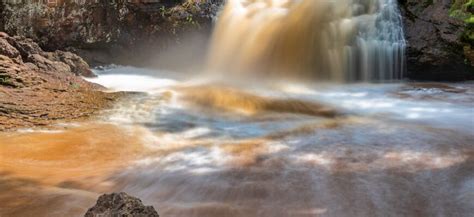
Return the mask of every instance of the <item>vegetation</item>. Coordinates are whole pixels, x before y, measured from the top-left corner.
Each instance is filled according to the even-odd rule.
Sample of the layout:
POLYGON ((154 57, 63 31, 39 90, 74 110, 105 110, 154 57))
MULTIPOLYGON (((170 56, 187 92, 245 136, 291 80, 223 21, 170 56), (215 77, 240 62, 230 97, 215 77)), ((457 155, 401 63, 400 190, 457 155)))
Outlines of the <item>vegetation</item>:
POLYGON ((0 86, 3 86, 16 87, 16 86, 12 81, 10 77, 11 76, 4 75, 0 75, 0 86))
POLYGON ((467 25, 466 29, 462 37, 463 41, 464 41, 472 45, 474 44, 474 17, 472 11, 474 11, 474 0, 455 0, 452 7, 451 6, 450 15, 451 16, 465 21, 467 25))
POLYGON ((455 0, 452 7, 451 6, 450 14, 451 16, 456 18, 461 19, 468 23, 473 23, 474 21, 474 17, 471 12, 474 8, 474 0, 455 0))

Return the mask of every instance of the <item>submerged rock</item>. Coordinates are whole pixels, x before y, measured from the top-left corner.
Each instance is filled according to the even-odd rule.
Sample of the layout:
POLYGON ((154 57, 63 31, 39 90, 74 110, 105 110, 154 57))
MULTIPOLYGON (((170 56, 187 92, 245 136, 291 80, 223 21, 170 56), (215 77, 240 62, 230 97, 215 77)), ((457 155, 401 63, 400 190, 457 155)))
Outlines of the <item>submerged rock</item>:
POLYGON ((94 207, 90 208, 85 215, 85 217, 159 217, 157 211, 151 206, 145 206, 140 199, 130 196, 123 192, 119 193, 105 194, 100 196, 97 202, 94 207))

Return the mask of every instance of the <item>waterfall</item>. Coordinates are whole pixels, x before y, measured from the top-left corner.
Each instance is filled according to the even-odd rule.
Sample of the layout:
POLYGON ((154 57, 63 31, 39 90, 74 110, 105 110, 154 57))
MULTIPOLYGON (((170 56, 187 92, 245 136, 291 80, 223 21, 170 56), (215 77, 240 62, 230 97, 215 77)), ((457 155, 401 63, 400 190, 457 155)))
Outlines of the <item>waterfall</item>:
POLYGON ((228 0, 218 20, 214 31, 208 58, 208 68, 211 72, 227 76, 266 76, 339 81, 359 81, 392 80, 401 78, 405 67, 404 54, 406 45, 402 26, 402 20, 396 0, 228 0))

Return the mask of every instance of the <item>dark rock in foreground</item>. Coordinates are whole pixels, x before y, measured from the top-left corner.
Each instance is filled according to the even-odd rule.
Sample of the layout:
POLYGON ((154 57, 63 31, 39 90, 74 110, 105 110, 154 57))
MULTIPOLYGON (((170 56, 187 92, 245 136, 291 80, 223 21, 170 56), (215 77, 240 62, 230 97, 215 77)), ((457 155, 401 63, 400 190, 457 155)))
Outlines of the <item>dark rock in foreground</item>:
POLYGON ((85 215, 85 217, 159 217, 157 211, 151 206, 145 206, 140 199, 130 196, 123 192, 119 193, 105 194, 100 196, 97 202, 94 207, 90 208, 85 215))

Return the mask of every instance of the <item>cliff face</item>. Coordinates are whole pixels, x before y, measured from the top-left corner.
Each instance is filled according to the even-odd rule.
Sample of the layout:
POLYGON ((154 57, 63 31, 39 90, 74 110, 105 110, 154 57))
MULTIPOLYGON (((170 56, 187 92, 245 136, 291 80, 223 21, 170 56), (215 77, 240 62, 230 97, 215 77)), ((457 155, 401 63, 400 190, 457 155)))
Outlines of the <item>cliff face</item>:
POLYGON ((212 16, 216 14, 219 8, 216 0, 120 0, 76 1, 70 0, 58 1, 54 4, 35 3, 30 1, 21 1, 17 3, 8 0, 0 4, 0 29, 12 35, 21 35, 34 39, 42 47, 47 50, 63 49, 70 47, 83 56, 91 63, 99 64, 117 60, 124 53, 128 54, 126 58, 119 60, 119 62, 128 61, 137 61, 146 56, 148 50, 163 50, 167 47, 181 43, 185 34, 191 31, 204 32, 209 31, 212 21, 212 16), (135 56, 135 59, 128 59, 135 56))
POLYGON ((408 69, 408 77, 413 79, 430 80, 463 80, 474 79, 474 61, 470 49, 472 42, 462 39, 467 30, 467 24, 461 19, 456 18, 450 15, 450 11, 454 5, 454 0, 399 0, 400 5, 402 12, 406 37, 408 44, 407 53, 408 69))

